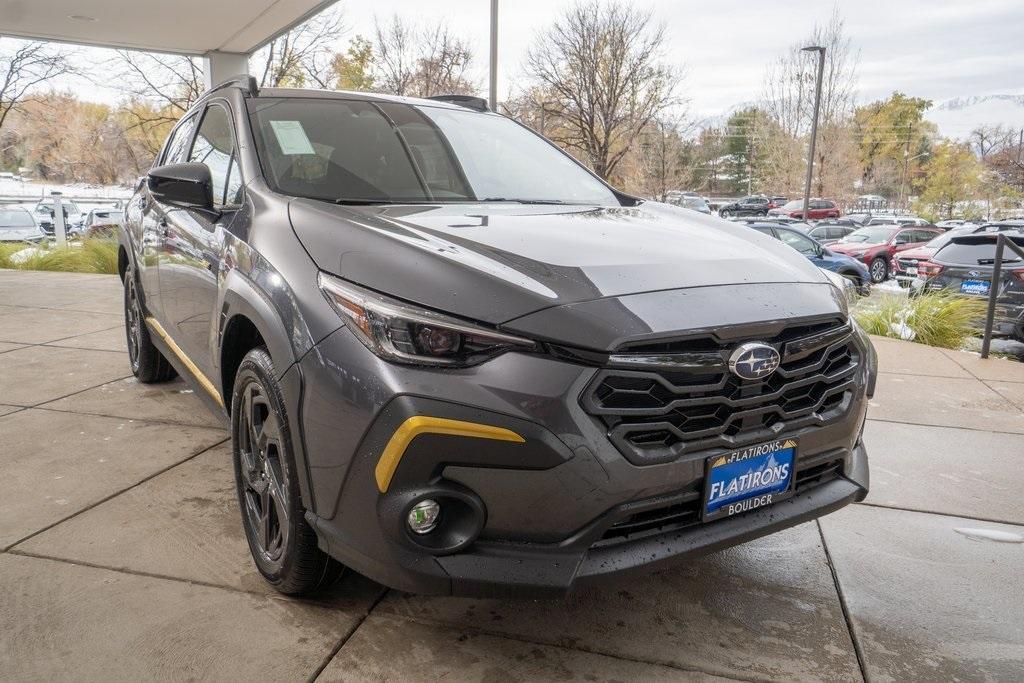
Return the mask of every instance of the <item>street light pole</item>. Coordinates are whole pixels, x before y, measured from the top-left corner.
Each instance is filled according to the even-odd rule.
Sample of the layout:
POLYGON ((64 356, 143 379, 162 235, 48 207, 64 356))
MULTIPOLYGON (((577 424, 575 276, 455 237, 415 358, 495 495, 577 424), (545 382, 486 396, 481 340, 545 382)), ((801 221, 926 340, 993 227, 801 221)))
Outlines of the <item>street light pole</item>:
POLYGON ((497 111, 497 71, 498 49, 498 0, 491 0, 490 15, 490 38, 489 93, 489 108, 493 111, 497 111))
POLYGON ((818 63, 815 92, 815 97, 808 157, 803 202, 803 211, 802 218, 806 221, 808 217, 810 194, 812 181, 815 152, 816 138, 820 108, 825 52, 825 48, 820 46, 808 46, 801 51, 818 52, 818 63))

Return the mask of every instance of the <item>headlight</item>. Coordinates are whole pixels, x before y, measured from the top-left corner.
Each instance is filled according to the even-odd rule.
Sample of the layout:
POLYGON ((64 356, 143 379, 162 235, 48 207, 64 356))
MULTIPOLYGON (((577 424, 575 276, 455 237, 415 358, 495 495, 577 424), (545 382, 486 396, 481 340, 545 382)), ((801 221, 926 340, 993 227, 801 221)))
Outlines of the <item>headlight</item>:
POLYGON ((395 362, 448 367, 464 367, 477 364, 512 349, 531 350, 537 346, 533 341, 501 333, 392 299, 321 272, 319 276, 319 285, 329 302, 363 343, 378 356, 395 362))

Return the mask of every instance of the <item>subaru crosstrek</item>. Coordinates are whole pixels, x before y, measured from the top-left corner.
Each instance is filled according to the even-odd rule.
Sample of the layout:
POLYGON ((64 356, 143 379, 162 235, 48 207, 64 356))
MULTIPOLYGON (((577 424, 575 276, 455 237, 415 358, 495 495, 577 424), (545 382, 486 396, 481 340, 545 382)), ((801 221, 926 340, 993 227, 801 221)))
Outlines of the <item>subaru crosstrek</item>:
POLYGON ((131 366, 141 382, 159 382, 181 373, 230 424, 237 493, 245 533, 258 571, 282 593, 314 591, 347 567, 399 590, 439 594, 559 594, 603 577, 691 558, 815 518, 866 496, 869 472, 861 433, 876 371, 873 348, 848 313, 844 294, 800 253, 746 227, 619 193, 540 136, 469 97, 422 100, 352 93, 256 88, 252 81, 238 79, 207 92, 177 125, 127 207, 119 256, 131 366))

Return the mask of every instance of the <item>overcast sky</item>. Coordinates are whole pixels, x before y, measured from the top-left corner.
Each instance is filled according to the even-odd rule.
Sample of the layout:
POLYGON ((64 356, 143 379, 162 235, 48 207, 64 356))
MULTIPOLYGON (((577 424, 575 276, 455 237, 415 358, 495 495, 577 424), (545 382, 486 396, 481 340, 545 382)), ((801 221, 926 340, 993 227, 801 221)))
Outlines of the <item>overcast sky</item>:
MULTIPOLYGON (((993 94, 1024 94, 1024 0, 842 0, 836 3, 854 47, 860 51, 859 101, 866 102, 897 90, 938 101, 954 97, 993 94)), ((816 22, 826 23, 834 6, 823 0, 756 1, 752 0, 679 1, 637 0, 638 6, 651 8, 657 20, 666 22, 669 39, 665 60, 686 69, 682 92, 696 118, 719 115, 735 105, 757 99, 765 66, 790 45, 808 35, 816 22)), ((395 12, 427 21, 441 19, 450 22, 456 32, 469 38, 476 51, 478 82, 483 89, 486 83, 489 0, 382 0, 362 2, 342 0, 351 35, 372 36, 374 15, 386 18, 395 12)), ((514 88, 522 73, 523 55, 539 29, 553 20, 572 0, 502 0, 500 48, 500 96, 514 88)), ((95 86, 70 84, 83 98, 96 97, 95 86)), ((113 93, 102 93, 102 99, 114 99, 113 93)))

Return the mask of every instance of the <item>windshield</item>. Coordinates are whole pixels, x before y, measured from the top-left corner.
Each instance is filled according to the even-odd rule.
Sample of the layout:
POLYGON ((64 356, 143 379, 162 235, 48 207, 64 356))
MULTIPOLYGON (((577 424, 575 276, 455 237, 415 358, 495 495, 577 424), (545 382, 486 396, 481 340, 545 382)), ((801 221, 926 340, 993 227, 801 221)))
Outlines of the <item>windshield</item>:
POLYGON ((781 208, 787 210, 802 210, 803 206, 803 200, 794 200, 787 203, 781 208))
POLYGON ((857 230, 844 237, 840 241, 846 243, 880 243, 888 241, 895 231, 899 229, 898 227, 866 227, 857 230))
POLYGON ((504 117, 461 109, 341 99, 263 98, 249 104, 261 162, 269 183, 283 194, 350 203, 421 203, 503 201, 618 205, 615 196, 605 185, 538 135, 504 117))
POLYGON ((27 211, 20 209, 0 209, 0 229, 18 229, 36 227, 32 217, 27 211))

